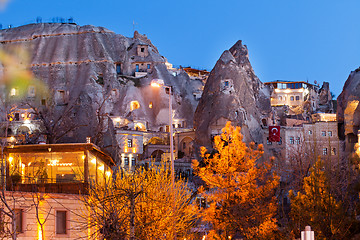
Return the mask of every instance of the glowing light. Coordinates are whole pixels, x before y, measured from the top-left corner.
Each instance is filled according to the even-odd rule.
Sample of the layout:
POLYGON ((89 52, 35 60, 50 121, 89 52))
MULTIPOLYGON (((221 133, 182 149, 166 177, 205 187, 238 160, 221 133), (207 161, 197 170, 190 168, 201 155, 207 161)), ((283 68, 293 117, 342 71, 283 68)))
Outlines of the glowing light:
POLYGON ((8 159, 11 164, 13 160, 13 157, 9 157, 8 159))
POLYGON ((151 86, 154 87, 160 87, 165 85, 163 80, 161 79, 155 79, 151 81, 151 86))
POLYGON ((14 142, 16 140, 15 137, 11 136, 9 140, 10 142, 14 142))
POLYGON ((31 122, 29 121, 31 120, 28 119, 24 120, 24 122, 25 124, 29 124, 31 122))
POLYGON ((93 158, 91 161, 91 163, 96 164, 96 158, 93 158))
POLYGON ((101 171, 104 171, 104 165, 103 165, 97 168, 101 171))
POLYGON ((283 92, 288 93, 292 92, 290 91, 292 90, 287 89, 283 92))
POLYGON ((110 171, 106 171, 105 173, 107 177, 110 177, 111 176, 111 172, 110 171))
POLYGON ((133 153, 136 153, 136 147, 133 147, 132 150, 133 153))
POLYGON ((64 167, 72 166, 74 164, 72 163, 59 163, 59 160, 50 160, 50 164, 49 162, 48 166, 64 167))
POLYGON ((83 154, 82 159, 85 160, 86 156, 84 155, 83 154))

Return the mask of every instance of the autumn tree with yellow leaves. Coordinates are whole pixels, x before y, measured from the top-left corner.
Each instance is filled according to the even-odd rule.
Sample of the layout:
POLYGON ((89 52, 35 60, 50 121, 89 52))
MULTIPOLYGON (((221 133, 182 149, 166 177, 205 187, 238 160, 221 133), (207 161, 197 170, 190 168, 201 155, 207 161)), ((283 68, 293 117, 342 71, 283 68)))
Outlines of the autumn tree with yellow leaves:
POLYGON ((331 193, 331 189, 329 179, 326 174, 322 160, 319 158, 318 160, 310 170, 310 175, 304 178, 303 183, 304 182, 302 190, 296 194, 291 189, 289 193, 291 201, 291 210, 290 215, 292 222, 293 231, 298 234, 304 229, 306 225, 310 225, 315 233, 316 239, 347 239, 351 224, 351 220, 343 209, 341 202, 336 200, 331 193))
POLYGON ((203 168, 198 161, 194 161, 194 171, 206 184, 203 194, 208 202, 209 207, 204 210, 202 214, 202 220, 211 223, 212 229, 208 235, 209 239, 228 239, 236 234, 241 236, 245 239, 273 239, 273 233, 277 228, 276 221, 274 217, 277 208, 275 196, 275 189, 278 185, 279 179, 271 170, 271 163, 260 164, 257 160, 263 155, 263 146, 259 145, 257 149, 254 143, 247 145, 243 142, 239 127, 234 128, 229 121, 222 130, 222 134, 214 138, 214 148, 216 153, 212 155, 208 154, 206 148, 201 147, 201 155, 204 160, 203 168))
POLYGON ((191 204, 192 194, 184 181, 180 180, 176 181, 173 188, 170 174, 164 166, 158 167, 154 166, 147 170, 141 168, 131 171, 120 170, 115 174, 113 179, 105 185, 101 185, 95 186, 89 189, 89 195, 84 197, 84 202, 88 211, 90 218, 86 218, 84 222, 84 228, 89 226, 95 230, 92 235, 92 239, 129 239, 131 240, 174 239, 174 232, 178 239, 190 239, 191 229, 195 221, 196 213, 196 207, 191 204))

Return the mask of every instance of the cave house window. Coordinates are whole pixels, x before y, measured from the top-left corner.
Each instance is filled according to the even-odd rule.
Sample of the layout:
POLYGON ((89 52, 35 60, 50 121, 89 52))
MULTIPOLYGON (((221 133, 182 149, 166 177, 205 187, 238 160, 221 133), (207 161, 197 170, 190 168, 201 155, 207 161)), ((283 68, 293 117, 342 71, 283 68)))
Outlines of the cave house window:
POLYGON ((67 211, 56 211, 56 234, 66 234, 67 232, 67 228, 66 224, 67 218, 67 211))
POLYGON ((323 148, 323 155, 327 155, 327 148, 323 148))
POLYGON ((294 101, 294 96, 291 96, 290 99, 290 101, 294 101))
POLYGON ((130 104, 130 110, 132 111, 136 109, 139 109, 140 107, 140 105, 138 101, 131 101, 130 104))
POLYGON ((10 96, 17 96, 18 94, 18 88, 11 88, 10 92, 10 96))
POLYGON ((150 64, 147 64, 147 69, 150 69, 150 64))
POLYGON ((139 64, 136 64, 136 72, 139 72, 139 64))
POLYGON ((119 76, 121 73, 121 64, 120 63, 116 63, 116 72, 119 76))
POLYGON ((290 144, 294 144, 294 137, 290 137, 290 144))

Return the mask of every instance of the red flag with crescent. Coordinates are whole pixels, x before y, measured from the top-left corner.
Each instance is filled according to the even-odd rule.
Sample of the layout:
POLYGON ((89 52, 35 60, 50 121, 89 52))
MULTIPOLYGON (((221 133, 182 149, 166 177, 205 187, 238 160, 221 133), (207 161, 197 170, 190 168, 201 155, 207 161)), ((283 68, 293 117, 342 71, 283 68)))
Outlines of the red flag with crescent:
POLYGON ((269 142, 279 142, 280 140, 280 126, 269 126, 269 142))

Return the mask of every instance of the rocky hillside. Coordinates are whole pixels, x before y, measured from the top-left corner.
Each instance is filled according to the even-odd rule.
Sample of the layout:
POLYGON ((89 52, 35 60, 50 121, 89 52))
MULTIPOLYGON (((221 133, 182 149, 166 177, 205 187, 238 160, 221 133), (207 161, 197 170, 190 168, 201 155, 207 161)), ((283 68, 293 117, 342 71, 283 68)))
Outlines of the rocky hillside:
POLYGON ((261 126, 267 123, 268 117, 271 111, 269 90, 265 87, 255 74, 249 60, 247 47, 239 40, 235 45, 228 50, 224 51, 220 58, 211 72, 205 86, 203 94, 195 113, 194 120, 194 124, 197 134, 196 138, 198 145, 210 146, 210 135, 217 134, 224 125, 224 121, 231 121, 234 125, 241 126, 245 142, 253 141, 257 143, 262 143, 262 135, 261 126))
MULTIPOLYGON (((128 122, 141 121, 147 129, 156 131, 168 124, 168 96, 163 89, 154 89, 150 87, 150 82, 154 79, 161 79, 169 86, 173 86, 174 96, 172 104, 174 110, 173 114, 175 121, 192 128, 193 115, 198 102, 192 94, 202 88, 203 84, 197 81, 191 80, 186 73, 172 74, 166 67, 166 60, 146 36, 135 32, 132 38, 122 36, 102 27, 86 26, 81 26, 74 24, 48 23, 27 25, 15 28, 0 30, 0 47, 5 50, 18 46, 26 48, 32 56, 29 65, 35 76, 45 82, 49 87, 53 101, 48 98, 47 106, 52 102, 56 102, 55 106, 60 114, 66 113, 71 115, 71 121, 76 121, 79 127, 62 138, 59 142, 84 142, 87 136, 94 136, 94 130, 97 126, 99 117, 122 118, 128 122)), ((45 98, 35 104, 44 104, 45 98)), ((100 131, 106 132, 107 128, 100 131)))

